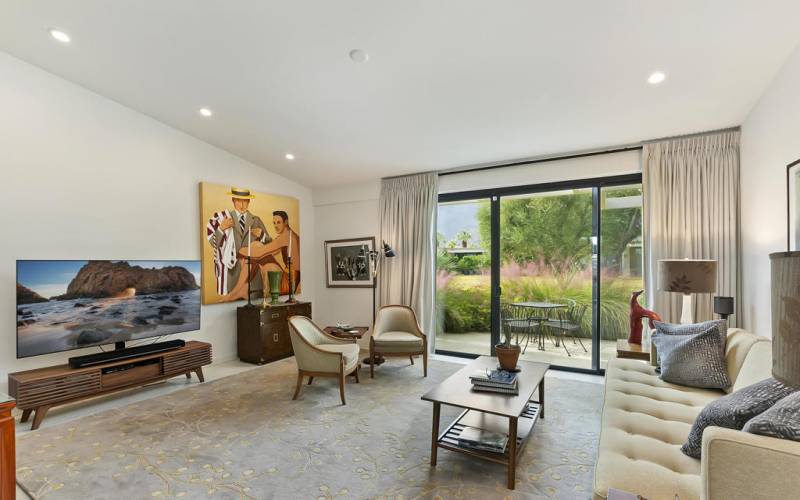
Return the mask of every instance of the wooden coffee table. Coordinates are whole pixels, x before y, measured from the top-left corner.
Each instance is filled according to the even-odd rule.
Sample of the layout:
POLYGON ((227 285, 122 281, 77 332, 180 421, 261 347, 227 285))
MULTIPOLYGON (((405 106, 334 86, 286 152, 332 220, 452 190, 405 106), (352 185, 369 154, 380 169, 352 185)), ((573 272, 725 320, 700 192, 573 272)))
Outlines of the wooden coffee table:
POLYGON ((513 490, 515 486, 515 471, 517 459, 539 418, 544 418, 545 375, 549 368, 549 364, 526 361, 518 361, 521 370, 518 374, 519 392, 517 396, 473 391, 469 376, 477 371, 496 369, 498 361, 495 357, 482 356, 474 360, 424 395, 422 399, 433 403, 432 443, 430 465, 436 466, 438 448, 459 452, 474 457, 506 465, 508 478, 507 487, 513 490), (507 434, 510 438, 504 454, 476 450, 459 446, 458 438, 465 425, 507 434), (439 434, 440 408, 442 404, 466 409, 443 432, 439 434), (530 399, 538 389, 538 402, 530 399))

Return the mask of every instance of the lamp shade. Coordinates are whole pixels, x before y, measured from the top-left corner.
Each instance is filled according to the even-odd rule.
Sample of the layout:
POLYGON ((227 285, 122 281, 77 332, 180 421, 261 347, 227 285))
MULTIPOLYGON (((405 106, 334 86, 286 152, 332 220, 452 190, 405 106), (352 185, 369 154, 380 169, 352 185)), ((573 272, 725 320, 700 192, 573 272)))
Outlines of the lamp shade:
POLYGON ((721 315, 730 315, 734 314, 734 297, 715 296, 714 299, 714 312, 721 315))
POLYGON ((772 321, 772 329, 773 377, 787 385, 800 389, 800 252, 784 252, 770 254, 771 266, 772 292, 771 297, 772 321))
POLYGON ((688 259, 658 260, 658 281, 660 290, 670 292, 677 292, 685 294, 698 293, 711 293, 716 292, 717 260, 688 259))

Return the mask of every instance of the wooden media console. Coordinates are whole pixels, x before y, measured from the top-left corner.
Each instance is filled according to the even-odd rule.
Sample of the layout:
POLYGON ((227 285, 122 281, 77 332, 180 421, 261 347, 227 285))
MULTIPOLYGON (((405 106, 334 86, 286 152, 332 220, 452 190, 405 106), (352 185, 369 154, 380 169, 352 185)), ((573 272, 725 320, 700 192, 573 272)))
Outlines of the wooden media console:
POLYGON ((196 374, 200 382, 204 381, 202 367, 211 363, 211 345, 205 342, 189 341, 182 347, 174 350, 143 355, 132 358, 104 363, 84 368, 72 368, 68 364, 8 374, 9 393, 16 399, 17 408, 22 410, 21 422, 26 422, 35 410, 31 430, 37 430, 49 409, 55 406, 87 399, 108 393, 145 385, 181 375, 191 378, 192 371, 196 374))

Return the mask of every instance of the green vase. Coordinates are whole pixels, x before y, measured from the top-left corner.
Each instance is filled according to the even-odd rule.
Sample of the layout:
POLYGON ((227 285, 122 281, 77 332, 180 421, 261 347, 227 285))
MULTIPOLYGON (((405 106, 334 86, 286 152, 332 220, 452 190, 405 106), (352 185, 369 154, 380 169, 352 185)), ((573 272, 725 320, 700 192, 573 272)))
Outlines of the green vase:
POLYGON ((280 286, 283 273, 280 271, 268 271, 267 274, 268 277, 271 300, 270 304, 275 304, 279 303, 280 291, 280 286))

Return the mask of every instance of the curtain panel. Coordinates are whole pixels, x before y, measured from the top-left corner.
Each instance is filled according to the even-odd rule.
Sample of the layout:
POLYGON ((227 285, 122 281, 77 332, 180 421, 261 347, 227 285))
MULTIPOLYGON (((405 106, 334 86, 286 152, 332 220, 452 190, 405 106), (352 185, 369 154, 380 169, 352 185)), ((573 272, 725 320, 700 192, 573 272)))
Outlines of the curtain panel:
POLYGON ((695 294, 694 317, 697 322, 713 318, 713 295, 734 297, 737 314, 729 318, 729 326, 736 327, 741 307, 739 207, 740 203, 740 134, 738 130, 721 133, 669 140, 644 145, 642 157, 644 208, 645 279, 650 307, 662 316, 665 321, 676 322, 680 319, 681 294, 660 291, 657 281, 658 261, 664 259, 696 258, 717 260, 717 281, 715 294, 695 294))
POLYGON ((382 180, 379 202, 380 216, 380 241, 376 243, 380 246, 384 240, 396 251, 397 256, 393 258, 382 258, 379 278, 379 305, 398 304, 409 306, 414 310, 429 341, 428 345, 432 347, 435 334, 434 326, 435 316, 435 234, 438 194, 438 176, 435 172, 382 180))

